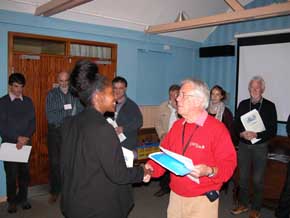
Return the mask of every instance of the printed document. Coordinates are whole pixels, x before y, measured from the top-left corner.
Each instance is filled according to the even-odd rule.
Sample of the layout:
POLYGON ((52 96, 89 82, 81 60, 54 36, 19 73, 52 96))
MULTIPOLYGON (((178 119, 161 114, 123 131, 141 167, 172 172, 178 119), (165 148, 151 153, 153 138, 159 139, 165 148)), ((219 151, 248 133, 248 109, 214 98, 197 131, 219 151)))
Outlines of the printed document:
MULTIPOLYGON (((119 127, 118 126, 115 120, 110 119, 112 118, 107 118, 107 122, 113 126, 115 128, 119 127)), ((118 137, 121 143, 122 142, 126 139, 126 136, 122 133, 121 132, 118 136, 118 137)))
POLYGON ((194 177, 188 174, 194 169, 194 166, 191 159, 182 155, 176 153, 168 150, 164 148, 160 147, 160 148, 163 152, 156 152, 149 155, 149 158, 160 164, 162 166, 175 174, 179 176, 183 176, 187 175, 191 180, 199 184, 199 179, 194 177))
MULTIPOLYGON (((241 116, 241 121, 246 131, 251 131, 256 133, 259 132, 265 131, 265 127, 263 122, 259 113, 256 109, 254 109, 249 112, 241 116)), ((251 140, 251 143, 254 144, 257 142, 261 140, 262 139, 260 139, 255 138, 251 140)))
POLYGON ((12 143, 2 143, 0 149, 0 160, 5 161, 16 162, 20 162, 27 163, 31 152, 31 146, 24 145, 22 148, 18 150, 16 147, 16 144, 12 143))

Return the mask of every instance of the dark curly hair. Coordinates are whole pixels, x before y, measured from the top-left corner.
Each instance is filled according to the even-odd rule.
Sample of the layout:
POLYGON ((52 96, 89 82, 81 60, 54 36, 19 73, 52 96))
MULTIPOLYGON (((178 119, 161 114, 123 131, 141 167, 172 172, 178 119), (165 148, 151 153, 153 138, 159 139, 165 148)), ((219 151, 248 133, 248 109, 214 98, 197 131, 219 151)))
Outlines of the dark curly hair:
POLYGON ((9 85, 13 85, 13 83, 17 83, 23 86, 24 87, 26 83, 26 81, 24 75, 20 73, 13 73, 9 76, 8 83, 9 85))
POLYGON ((219 90, 222 96, 221 101, 222 101, 226 100, 227 96, 226 92, 221 86, 217 85, 216 85, 212 87, 210 91, 210 95, 211 95, 213 90, 215 89, 219 90))
POLYGON ((89 106, 91 105, 91 98, 93 94, 97 91, 103 91, 105 87, 109 86, 110 84, 107 78, 99 74, 98 66, 94 63, 92 61, 86 60, 82 60, 77 62, 70 76, 70 90, 73 95, 77 96, 84 105, 89 106))

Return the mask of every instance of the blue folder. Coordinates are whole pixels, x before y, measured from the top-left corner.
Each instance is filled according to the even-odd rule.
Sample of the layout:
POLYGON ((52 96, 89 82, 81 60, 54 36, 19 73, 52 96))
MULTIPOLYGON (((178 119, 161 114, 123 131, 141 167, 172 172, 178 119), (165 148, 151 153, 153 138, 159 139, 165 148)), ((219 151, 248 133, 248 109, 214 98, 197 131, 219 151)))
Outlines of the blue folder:
POLYGON ((190 173, 193 170, 188 169, 183 163, 164 153, 162 152, 157 152, 149 155, 149 158, 160 164, 162 166, 175 174, 179 176, 184 176, 190 173))

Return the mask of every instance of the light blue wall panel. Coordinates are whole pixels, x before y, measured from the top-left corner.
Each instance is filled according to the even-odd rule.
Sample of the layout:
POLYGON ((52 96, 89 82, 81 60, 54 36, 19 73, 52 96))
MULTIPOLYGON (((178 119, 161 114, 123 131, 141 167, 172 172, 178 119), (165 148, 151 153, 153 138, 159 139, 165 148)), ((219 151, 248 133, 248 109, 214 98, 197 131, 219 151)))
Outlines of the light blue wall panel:
MULTIPOLYGON (((231 44, 236 45, 235 34, 250 33, 282 29, 290 29, 290 16, 283 16, 279 17, 259 20, 255 21, 241 22, 240 23, 223 25, 217 27, 203 44, 202 46, 207 46, 226 45, 231 44)), ((214 84, 218 84, 225 88, 225 89, 229 94, 229 99, 228 103, 233 112, 235 106, 234 104, 236 88, 236 70, 237 56, 233 57, 226 57, 204 58, 198 58, 198 66, 201 78, 208 83, 211 88, 214 84)), ((268 5, 274 2, 285 2, 285 0, 274 1, 270 0, 257 0, 247 5, 247 8, 251 8, 261 6, 268 5)), ((282 135, 286 135, 285 128, 285 124, 278 124, 278 134, 282 135)))

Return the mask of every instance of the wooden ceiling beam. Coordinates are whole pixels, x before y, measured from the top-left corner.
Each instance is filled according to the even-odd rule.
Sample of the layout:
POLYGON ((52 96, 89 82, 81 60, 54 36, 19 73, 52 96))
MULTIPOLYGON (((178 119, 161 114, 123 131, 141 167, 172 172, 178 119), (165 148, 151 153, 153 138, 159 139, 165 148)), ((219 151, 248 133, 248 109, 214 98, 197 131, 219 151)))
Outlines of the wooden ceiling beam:
POLYGON ((39 15, 47 16, 51 16, 53 15, 61 12, 86 3, 91 1, 93 0, 52 0, 36 8, 35 13, 36 16, 41 16, 39 15))
POLYGON ((224 0, 232 9, 234 11, 239 11, 244 10, 244 7, 236 0, 224 0))
POLYGON ((290 1, 284 2, 286 3, 273 4, 269 6, 265 6, 256 8, 243 10, 232 12, 219 14, 211 16, 187 20, 178 22, 150 26, 144 31, 147 33, 162 33, 179 31, 204 27, 214 26, 218 25, 239 22, 267 18, 286 15, 290 15, 290 1))

